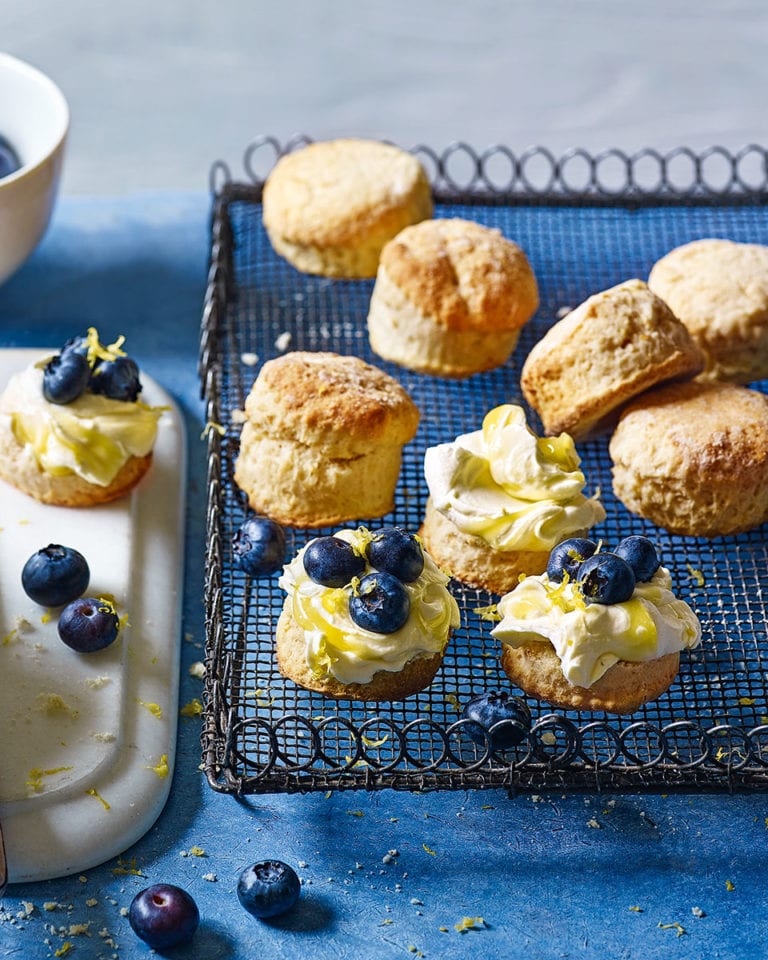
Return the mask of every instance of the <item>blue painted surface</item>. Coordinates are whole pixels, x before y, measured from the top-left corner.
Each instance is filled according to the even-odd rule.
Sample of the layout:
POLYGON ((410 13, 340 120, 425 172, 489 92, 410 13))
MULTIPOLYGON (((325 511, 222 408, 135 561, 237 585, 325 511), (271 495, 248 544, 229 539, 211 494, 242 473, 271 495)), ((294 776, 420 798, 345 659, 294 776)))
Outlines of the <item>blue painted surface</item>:
MULTIPOLYGON (((415 795, 393 793, 261 797, 242 802, 212 793, 199 769, 199 721, 181 719, 176 767, 168 806, 148 835, 123 855, 144 875, 116 875, 114 860, 79 877, 10 887, 1 907, 0 958, 48 959, 69 940, 72 959, 149 957, 121 914, 137 891, 151 882, 169 881, 187 888, 199 902, 203 922, 192 944, 169 955, 198 960, 249 960, 253 957, 366 958, 417 956, 459 958, 477 952, 486 957, 535 960, 764 957, 768 954, 766 904, 768 801, 767 796, 636 796, 509 798, 501 791, 415 795), (249 862, 273 856, 294 864, 305 885, 300 905, 288 918, 267 924, 254 920, 240 907, 235 894, 237 875, 249 862), (465 917, 482 917, 485 922, 461 934, 454 927, 465 917), (70 925, 88 923, 88 935, 66 933, 70 925), (35 905, 29 919, 18 919, 25 902, 35 905), (205 850, 205 857, 184 856, 194 845, 205 850), (60 904, 48 913, 43 903, 60 904)), ((208 200, 203 194, 162 194, 109 199, 68 199, 60 203, 50 232, 30 262, 0 290, 0 347, 54 345, 89 324, 128 336, 139 363, 177 398, 185 415, 190 448, 181 704, 200 694, 201 683, 186 672, 191 663, 202 658, 203 622, 201 587, 203 573, 204 445, 198 441, 203 423, 196 368, 199 321, 206 272, 208 200)))

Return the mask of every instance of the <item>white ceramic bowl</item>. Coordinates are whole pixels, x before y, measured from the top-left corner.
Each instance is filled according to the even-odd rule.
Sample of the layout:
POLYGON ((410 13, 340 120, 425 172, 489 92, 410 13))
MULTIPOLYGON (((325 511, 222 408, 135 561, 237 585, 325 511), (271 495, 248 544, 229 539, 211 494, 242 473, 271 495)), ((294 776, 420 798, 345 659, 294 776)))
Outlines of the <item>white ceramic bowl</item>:
POLYGON ((14 147, 22 166, 14 173, 0 180, 0 283, 6 280, 29 256, 41 238, 49 222, 58 189, 69 122, 69 110, 65 98, 57 86, 39 70, 9 55, 0 53, 0 134, 14 147))

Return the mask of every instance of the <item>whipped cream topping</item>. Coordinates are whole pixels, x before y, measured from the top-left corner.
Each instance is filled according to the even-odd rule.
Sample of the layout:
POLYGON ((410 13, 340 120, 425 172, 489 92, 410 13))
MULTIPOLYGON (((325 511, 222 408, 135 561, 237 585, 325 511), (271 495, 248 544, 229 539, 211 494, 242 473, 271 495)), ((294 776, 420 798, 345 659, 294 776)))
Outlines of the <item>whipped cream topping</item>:
POLYGON ((670 572, 661 566, 650 581, 637 583, 629 601, 613 604, 586 603, 576 582, 552 583, 546 574, 527 577, 499 602, 498 610, 502 619, 491 632, 498 640, 518 648, 531 642, 550 642, 560 660, 564 676, 574 685, 587 688, 598 680, 618 661, 643 662, 697 646, 701 639, 701 625, 691 607, 672 593, 670 572))
POLYGON ((582 492, 586 482, 572 438, 567 434, 539 439, 527 426, 524 410, 516 405, 502 405, 487 413, 481 430, 459 436, 454 442, 429 448, 425 455, 425 477, 434 506, 464 533, 480 537, 493 549, 500 551, 524 550, 549 551, 559 542, 578 531, 585 531, 605 518, 604 507, 595 499, 584 496, 582 492))
POLYGON ((0 414, 9 418, 15 439, 33 455, 41 471, 53 476, 76 474, 87 482, 107 487, 131 456, 143 457, 152 450, 157 435, 157 423, 163 409, 138 402, 119 401, 100 395, 86 393, 70 403, 62 405, 48 403, 43 394, 43 369, 33 365, 11 378, 0 400, 0 414))
MULTIPOLYGON (((305 633, 307 664, 317 676, 332 676, 343 683, 368 683, 378 671, 400 672, 412 659, 443 653, 451 631, 459 625, 460 619, 457 603, 446 587, 449 579, 424 551, 424 569, 415 581, 403 584, 410 599, 410 614, 404 626, 392 633, 382 634, 366 630, 357 625, 348 614, 352 587, 330 588, 314 582, 305 572, 303 561, 306 545, 284 569, 278 583, 288 593, 291 613, 305 633)), ((357 530, 342 530, 333 535, 351 544, 362 557, 371 534, 365 527, 357 530)), ((361 578, 375 570, 367 563, 361 578)))

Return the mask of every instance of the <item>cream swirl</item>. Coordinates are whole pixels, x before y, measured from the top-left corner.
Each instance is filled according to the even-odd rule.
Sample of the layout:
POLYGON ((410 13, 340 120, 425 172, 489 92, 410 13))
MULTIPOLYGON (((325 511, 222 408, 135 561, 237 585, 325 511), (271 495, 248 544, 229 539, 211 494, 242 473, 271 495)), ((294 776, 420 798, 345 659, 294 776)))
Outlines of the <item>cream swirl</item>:
POLYGON ((454 442, 429 448, 425 455, 425 477, 434 506, 464 533, 480 537, 493 549, 500 551, 526 550, 549 551, 557 543, 578 531, 585 531, 605 518, 605 510, 597 499, 584 496, 582 492, 586 482, 572 438, 567 434, 539 439, 527 426, 523 409, 515 405, 502 405, 487 413, 481 430, 459 436, 454 442))
MULTIPOLYGON (((424 551, 424 570, 414 582, 402 584, 409 595, 410 613, 405 625, 393 633, 381 634, 361 628, 349 616, 349 600, 354 586, 330 588, 312 581, 304 570, 303 557, 306 545, 284 569, 278 583, 288 594, 289 611, 305 633, 307 664, 317 676, 334 676, 341 683, 368 683, 378 671, 400 672, 412 659, 443 653, 452 629, 460 623, 458 605, 446 586, 449 579, 424 551)), ((362 557, 371 534, 365 527, 354 530, 342 530, 333 535, 352 545, 362 557)), ((375 571, 367 562, 364 576, 375 571)))
POLYGON ((498 640, 517 648, 532 642, 550 642, 561 662, 563 674, 573 685, 589 688, 618 661, 643 662, 697 646, 701 639, 701 626, 691 606, 673 595, 669 571, 661 566, 650 581, 637 583, 629 601, 613 604, 586 603, 577 584, 573 582, 554 583, 545 575, 527 577, 499 602, 498 609, 502 619, 491 632, 498 640))
POLYGON ((49 403, 43 395, 43 370, 35 365, 11 377, 0 401, 0 414, 9 417, 14 437, 34 458, 40 470, 52 476, 76 474, 87 482, 107 487, 131 456, 143 457, 152 450, 157 432, 157 423, 163 408, 151 407, 139 402, 117 401, 101 395, 85 393, 70 403, 60 405, 49 403))

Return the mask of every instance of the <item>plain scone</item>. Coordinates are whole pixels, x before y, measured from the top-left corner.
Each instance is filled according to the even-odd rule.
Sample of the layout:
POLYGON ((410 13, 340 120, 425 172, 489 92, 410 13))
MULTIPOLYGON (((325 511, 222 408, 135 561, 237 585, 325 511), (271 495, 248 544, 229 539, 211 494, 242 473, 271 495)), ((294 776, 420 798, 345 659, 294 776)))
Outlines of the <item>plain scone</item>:
POLYGON ((523 250, 496 230, 460 218, 423 221, 402 231, 383 248, 369 310, 368 324, 371 347, 380 356, 412 370, 447 377, 464 377, 502 365, 516 346, 520 331, 539 305, 537 282, 523 250))
POLYGON ((685 327, 662 300, 639 279, 632 279, 592 296, 554 325, 531 350, 522 369, 521 386, 524 396, 540 416, 546 433, 550 435, 567 432, 576 440, 610 429, 622 405, 642 392, 666 381, 693 377, 704 368, 704 358, 685 327))
POLYGON ((330 353, 296 351, 264 363, 245 403, 245 420, 234 475, 235 482, 247 495, 251 508, 283 524, 316 528, 354 519, 379 517, 392 510, 403 445, 415 436, 421 415, 406 391, 387 374, 357 358, 330 353))
POLYGON ((656 659, 643 662, 618 661, 588 689, 570 683, 563 674, 560 660, 550 643, 532 642, 517 648, 504 644, 501 660, 502 668, 509 679, 528 694, 560 708, 596 711, 600 710, 617 714, 631 714, 645 703, 657 698, 669 688, 678 674, 680 658, 679 653, 671 653, 656 659))
POLYGON ((375 276, 381 251, 385 244, 405 227, 432 216, 433 204, 430 185, 423 167, 415 157, 402 149, 378 141, 355 139, 339 139, 314 143, 282 157, 267 178, 263 191, 263 221, 274 250, 303 272, 333 277, 362 278, 375 276))
POLYGON ((640 397, 625 410, 608 447, 613 463, 613 491, 629 510, 674 533, 709 538, 751 530, 768 520, 768 396, 730 383, 697 381, 667 386, 640 397))
POLYGON ((648 279, 649 287, 662 298, 685 325, 706 356, 706 365, 702 379, 719 379, 743 384, 768 377, 768 247, 719 239, 703 239, 675 248, 654 265, 648 279))

